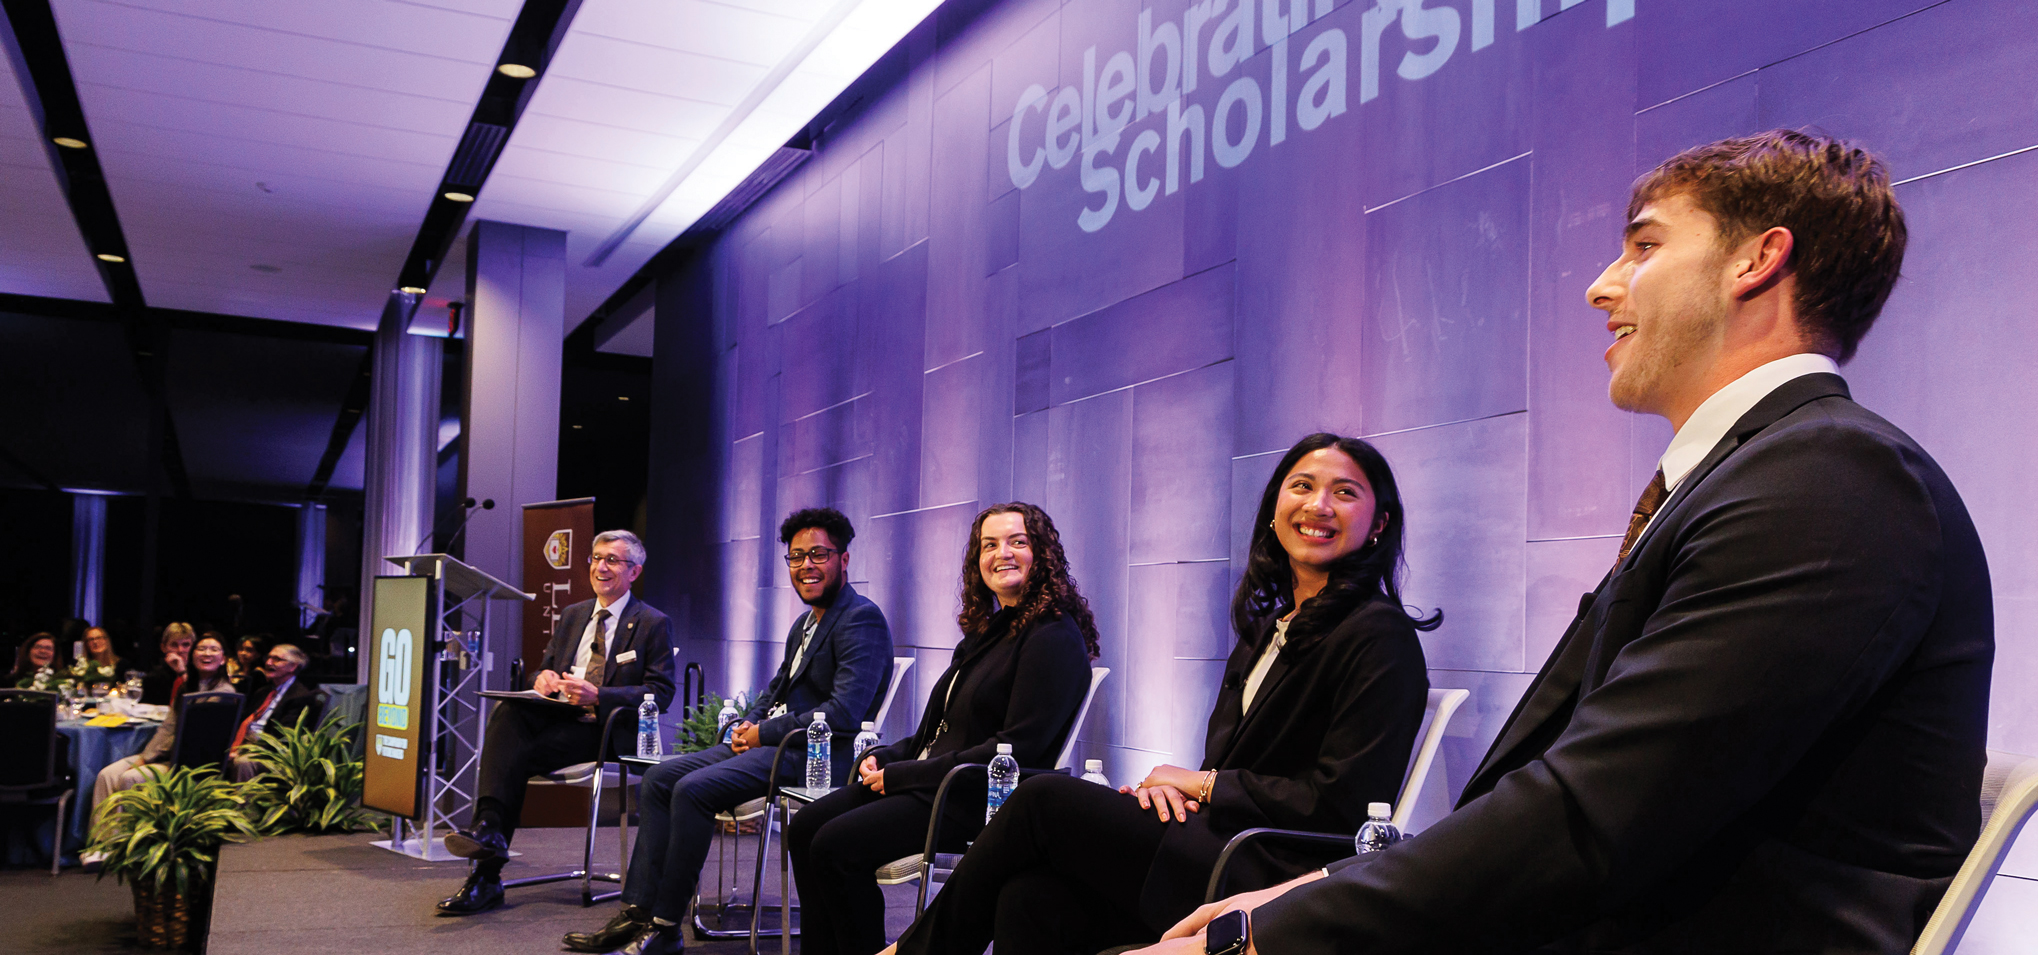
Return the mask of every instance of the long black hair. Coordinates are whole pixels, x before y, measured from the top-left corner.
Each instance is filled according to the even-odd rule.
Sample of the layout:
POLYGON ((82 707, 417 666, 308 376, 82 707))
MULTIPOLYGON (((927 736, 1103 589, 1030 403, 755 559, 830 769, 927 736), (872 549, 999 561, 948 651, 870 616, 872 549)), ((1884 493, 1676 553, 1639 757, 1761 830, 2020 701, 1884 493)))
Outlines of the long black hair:
MULTIPOLYGON (((1256 643, 1262 620, 1292 609, 1295 581, 1290 558, 1272 527, 1277 497, 1288 475, 1305 455, 1327 448, 1336 448, 1357 463, 1373 487, 1376 521, 1384 516, 1385 524, 1377 538, 1330 564, 1326 587, 1303 604, 1289 628, 1292 641, 1329 631, 1362 603, 1378 598, 1404 608, 1399 591, 1399 575, 1404 568, 1403 553, 1405 519, 1398 487, 1386 459, 1371 445, 1361 439, 1320 432, 1302 438, 1281 458, 1265 486, 1255 518, 1244 573, 1232 600, 1232 627, 1243 641, 1256 643)), ((1434 630, 1443 620, 1440 609, 1427 617, 1409 613, 1417 630, 1434 630)))

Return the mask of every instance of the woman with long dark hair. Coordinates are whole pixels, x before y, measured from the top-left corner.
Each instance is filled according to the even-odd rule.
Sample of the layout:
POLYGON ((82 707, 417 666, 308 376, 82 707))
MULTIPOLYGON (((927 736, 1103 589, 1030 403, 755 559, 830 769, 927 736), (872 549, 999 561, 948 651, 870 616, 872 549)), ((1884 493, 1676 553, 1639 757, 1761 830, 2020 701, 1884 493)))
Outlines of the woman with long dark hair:
POLYGON ((18 650, 15 666, 8 678, 8 685, 19 688, 46 689, 61 677, 62 660, 55 635, 47 632, 38 632, 27 639, 18 650))
MULTIPOLYGON (((1072 577, 1054 523, 1036 506, 1018 502, 993 506, 976 516, 963 557, 960 625, 963 635, 949 667, 934 684, 917 731, 905 740, 872 750, 853 771, 858 778, 794 815, 786 833, 802 905, 802 948, 805 955, 870 955, 884 946, 883 899, 875 880, 876 868, 922 848, 935 790, 950 769, 960 763, 989 763, 1000 743, 1010 744, 1020 766, 1050 766, 1069 735, 1089 682, 1088 662, 1098 654, 1098 636, 1091 614, 1072 577)), ((984 826, 985 788, 981 782, 951 792, 942 827, 943 851, 958 851, 984 826)))
POLYGON ((177 731, 177 704, 186 688, 194 692, 237 692, 230 678, 225 638, 217 632, 208 631, 193 644, 187 669, 176 677, 172 685, 169 712, 140 754, 118 760, 101 769, 94 786, 94 807, 101 805, 111 794, 139 784, 155 772, 156 767, 168 762, 177 731))
MULTIPOLYGON (((1260 500, 1244 572, 1232 602, 1232 624, 1238 638, 1209 720, 1201 769, 1159 765, 1137 785, 1116 791, 1064 775, 1040 775, 1022 783, 968 851, 933 903, 897 943, 899 953, 979 952, 992 941, 999 955, 1098 951, 1112 946, 1151 942, 1199 904, 1213 864, 1229 838, 1247 828, 1266 827, 1350 833, 1367 819, 1367 803, 1395 800, 1422 719, 1428 688, 1424 658, 1415 632, 1437 627, 1442 614, 1411 619, 1398 591, 1404 523, 1398 489, 1385 459, 1365 441, 1318 432, 1295 444, 1275 467, 1260 500)), ((1327 860, 1257 849, 1233 857, 1234 881, 1272 885, 1327 860)))

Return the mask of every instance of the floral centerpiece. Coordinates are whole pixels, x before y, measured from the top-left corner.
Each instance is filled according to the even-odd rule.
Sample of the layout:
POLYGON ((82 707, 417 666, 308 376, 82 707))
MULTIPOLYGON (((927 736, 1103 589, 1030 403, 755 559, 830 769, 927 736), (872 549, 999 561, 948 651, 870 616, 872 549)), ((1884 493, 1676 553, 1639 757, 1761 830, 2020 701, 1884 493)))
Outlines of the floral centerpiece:
POLYGON ((113 665, 96 661, 89 658, 81 657, 70 666, 66 674, 65 682, 83 692, 94 686, 111 686, 120 682, 120 678, 113 665))

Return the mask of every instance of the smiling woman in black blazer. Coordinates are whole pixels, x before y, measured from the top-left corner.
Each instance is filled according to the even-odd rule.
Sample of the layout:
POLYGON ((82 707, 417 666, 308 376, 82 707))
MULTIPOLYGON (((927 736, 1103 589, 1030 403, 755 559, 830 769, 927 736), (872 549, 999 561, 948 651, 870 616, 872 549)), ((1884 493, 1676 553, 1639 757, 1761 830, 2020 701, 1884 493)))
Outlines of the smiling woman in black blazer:
MULTIPOLYGON (((1365 821, 1367 803, 1395 800, 1423 714, 1428 685, 1417 629, 1434 629, 1442 614, 1411 620, 1397 592, 1404 526, 1398 490, 1384 457, 1362 440, 1321 433, 1302 439, 1278 463, 1261 497, 1244 575, 1232 602, 1232 624, 1239 637, 1209 721, 1201 770, 1159 765, 1138 786, 1115 791, 1063 775, 1039 775, 1022 784, 969 850, 930 907, 897 943, 899 953, 978 952, 995 939, 998 955, 1082 952, 1151 941, 1198 905, 1213 864, 1231 835, 1256 826, 1350 833, 1365 821)), ((1325 861, 1256 850, 1233 857, 1236 881, 1271 885, 1325 861)))
MULTIPOLYGON (((884 901, 875 879, 876 868, 922 848, 934 792, 947 772, 958 763, 988 763, 1001 743, 1009 743, 1020 766, 1050 766, 1074 728, 1074 718, 1089 685, 1089 662, 1099 651, 1092 615, 1072 580, 1056 529, 1046 514, 1032 504, 1012 503, 990 507, 977 516, 964 554, 960 627, 964 635, 950 666, 934 684, 919 729, 907 740, 872 750, 856 769, 858 779, 795 814, 785 833, 802 905, 802 951, 807 955, 871 955, 884 945, 884 901)), ((986 793, 982 784, 958 787, 950 796, 942 828, 942 851, 959 852, 983 826, 986 793)))

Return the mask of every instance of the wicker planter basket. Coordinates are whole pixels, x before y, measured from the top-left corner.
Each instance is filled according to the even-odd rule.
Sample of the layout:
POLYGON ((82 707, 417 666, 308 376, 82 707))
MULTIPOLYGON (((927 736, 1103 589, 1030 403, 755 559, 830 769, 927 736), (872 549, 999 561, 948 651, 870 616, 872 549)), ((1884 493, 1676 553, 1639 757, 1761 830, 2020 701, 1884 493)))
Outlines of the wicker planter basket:
POLYGON ((194 886, 190 894, 179 893, 168 886, 146 885, 131 882, 135 903, 137 939, 141 947, 156 949, 178 949, 195 948, 203 930, 210 887, 209 883, 194 886))

